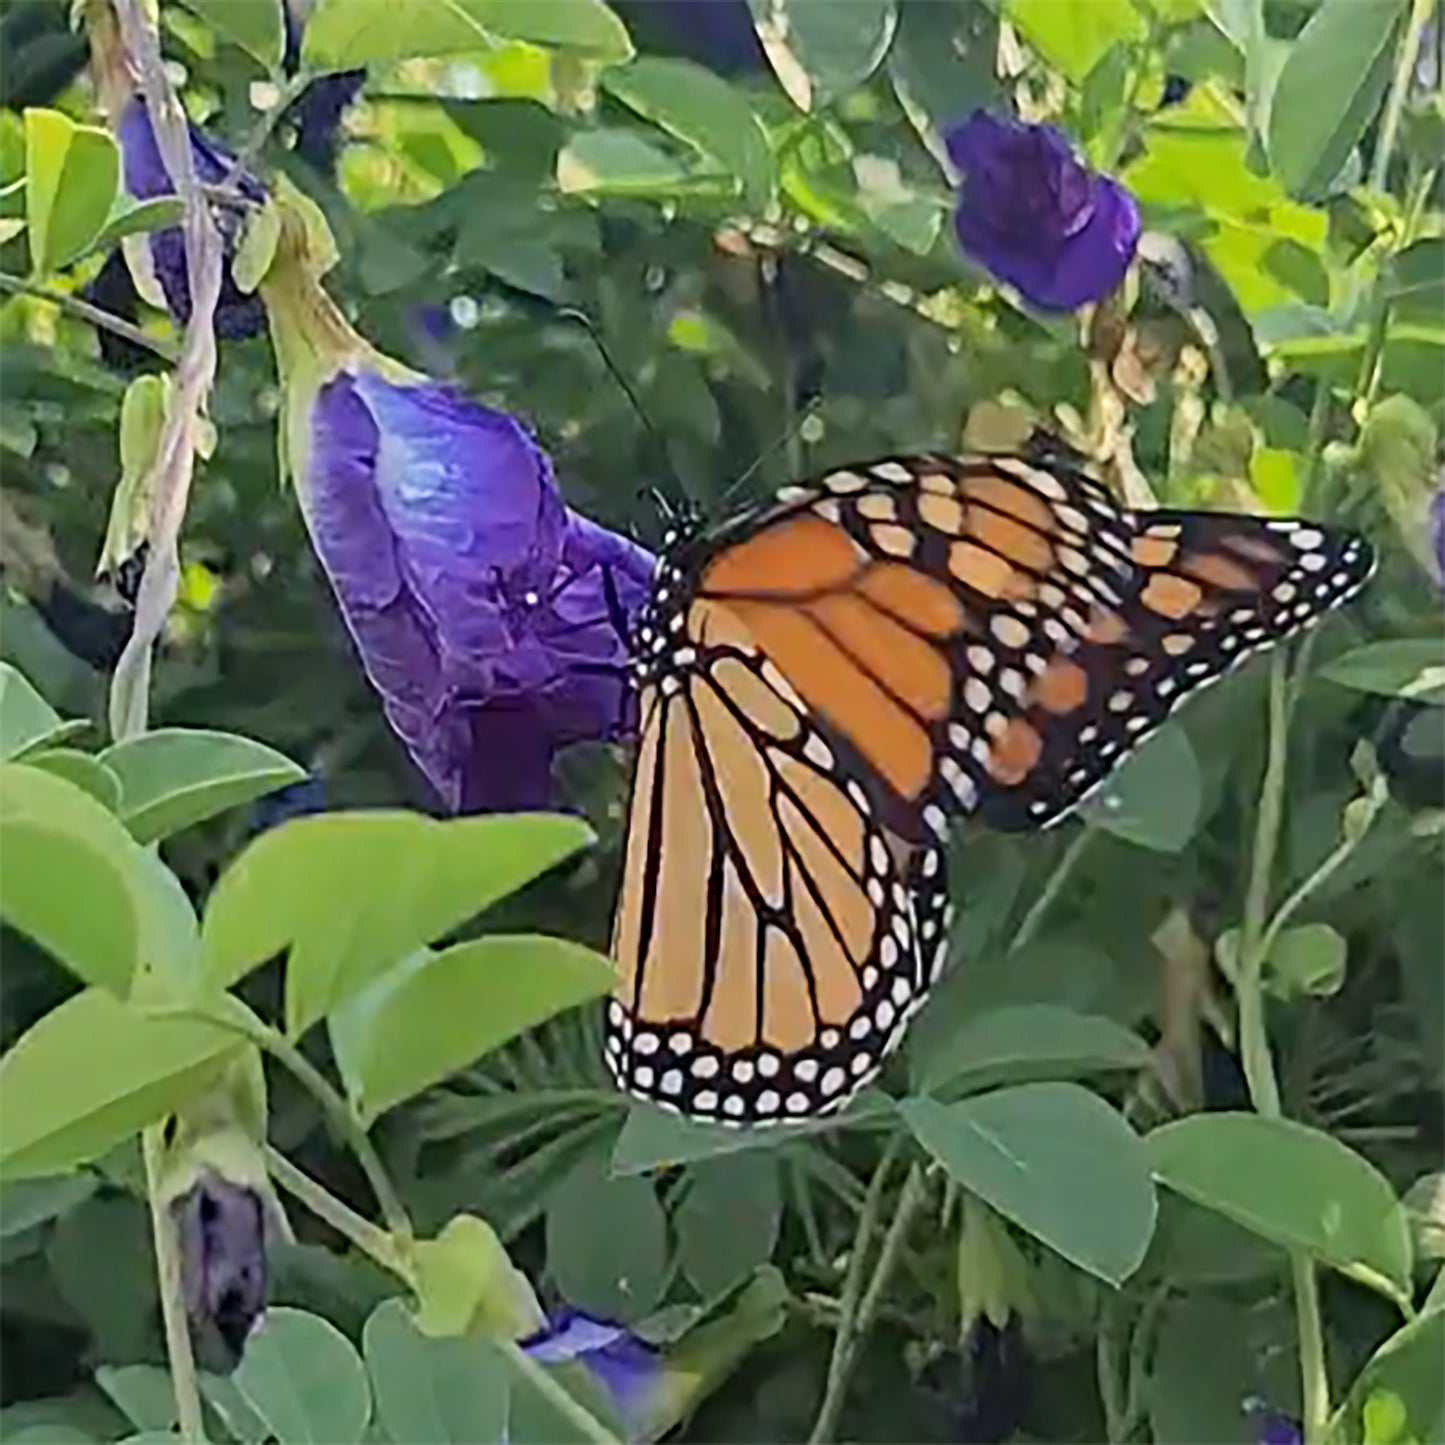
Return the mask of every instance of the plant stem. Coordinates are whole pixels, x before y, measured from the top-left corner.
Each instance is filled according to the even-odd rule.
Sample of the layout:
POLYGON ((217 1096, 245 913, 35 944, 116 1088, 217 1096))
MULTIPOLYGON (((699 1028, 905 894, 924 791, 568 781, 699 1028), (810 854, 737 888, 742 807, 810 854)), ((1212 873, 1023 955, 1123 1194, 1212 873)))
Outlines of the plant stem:
POLYGON ((846 1386, 845 1362, 850 1354, 862 1299, 868 1247, 877 1223, 886 1182, 903 1142, 902 1134, 894 1134, 889 1140, 869 1183, 855 1233, 839 1305, 839 1316, 822 1404, 809 1437, 810 1445, 827 1439, 832 1432, 846 1386))
MULTIPOLYGON (((1242 1060, 1251 1100, 1257 1112, 1267 1118, 1281 1118, 1280 1094, 1265 1024, 1262 979, 1268 897, 1283 813, 1288 725, 1288 663, 1284 650, 1277 650, 1272 657, 1269 689, 1267 758, 1253 848, 1250 877, 1242 926, 1236 987, 1242 1060)), ((1323 1445, 1329 1418, 1329 1386, 1314 1262, 1305 1250, 1290 1249, 1289 1258, 1295 1306, 1302 1390, 1304 1445, 1323 1445)))
POLYGON ((163 1149, 163 1124, 154 1124, 143 1130, 142 1142, 144 1166, 166 1348, 181 1438, 189 1445, 203 1445, 206 1440, 198 1383, 183 1293, 180 1262, 174 1223, 159 1193, 163 1149))
POLYGON ((168 363, 175 364, 180 354, 170 343, 147 333, 132 323, 80 298, 5 272, 0 272, 0 292, 30 296, 53 304, 63 311, 150 351, 168 363))
POLYGON ((1009 946, 1009 951, 1013 952, 1030 942, 1037 933, 1047 912, 1056 900, 1075 868, 1092 838, 1094 830, 1086 825, 1080 829, 1059 858, 1044 886, 1024 917, 1009 946))
POLYGON ((581 1436, 595 1445, 622 1445, 618 1438, 581 1404, 514 1340, 496 1339, 494 1343, 515 1371, 543 1396, 554 1409, 576 1428, 581 1436))
POLYGON ((275 1147, 268 1144, 263 1148, 268 1171, 276 1181, 314 1214, 328 1224, 358 1249, 410 1285, 414 1285, 414 1273, 396 1248, 392 1236, 363 1217, 298 1167, 275 1147))
POLYGON ((1387 182, 1389 163, 1392 155, 1405 102, 1424 29, 1437 0, 1414 0, 1397 60, 1369 176, 1369 186, 1376 191, 1384 191, 1387 182))
POLYGON ((1112 1296, 1105 1301, 1096 1336, 1096 1367, 1097 1387, 1105 1419, 1106 1438, 1110 1445, 1122 1445, 1126 1438, 1126 1407, 1120 1382, 1121 1364, 1118 1337, 1120 1321, 1120 1301, 1117 1296, 1112 1296))
POLYGON ((250 1032, 255 1042, 286 1068, 317 1102, 337 1133, 352 1151, 367 1178, 390 1234, 394 1237, 400 1258, 405 1260, 413 1234, 411 1222, 365 1129, 336 1089, 295 1046, 273 1027, 261 1023, 250 1032))

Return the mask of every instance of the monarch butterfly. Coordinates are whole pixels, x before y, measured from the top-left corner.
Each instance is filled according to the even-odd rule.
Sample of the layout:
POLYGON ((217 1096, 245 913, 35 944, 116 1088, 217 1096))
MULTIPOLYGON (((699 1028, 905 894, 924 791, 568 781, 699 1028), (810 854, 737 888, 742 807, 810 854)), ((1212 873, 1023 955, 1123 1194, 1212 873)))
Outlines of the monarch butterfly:
POLYGON ((608 1012, 605 1059, 623 1089, 689 1115, 738 1124, 804 1118, 837 1108, 877 1072, 944 965, 948 919, 941 844, 949 815, 972 814, 1011 831, 1048 827, 1078 805, 1188 694, 1343 602, 1367 581, 1374 559, 1363 540, 1310 522, 1213 513, 1124 511, 1063 445, 1041 437, 1016 454, 894 456, 836 470, 667 551, 636 630, 640 733, 613 950, 620 972, 608 1012))

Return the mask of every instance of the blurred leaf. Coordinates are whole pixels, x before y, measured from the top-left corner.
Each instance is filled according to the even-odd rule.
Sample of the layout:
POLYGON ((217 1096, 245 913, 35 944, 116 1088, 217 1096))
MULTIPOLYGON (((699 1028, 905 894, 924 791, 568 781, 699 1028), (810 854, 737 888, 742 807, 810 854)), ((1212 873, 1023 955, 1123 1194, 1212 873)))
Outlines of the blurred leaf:
POLYGON ((1200 768, 1187 735, 1179 726, 1167 726, 1146 741, 1102 786, 1097 794, 1079 810, 1081 817, 1092 826, 1155 852, 1177 853, 1187 846, 1198 827, 1204 805, 1200 768))
POLYGON ((1392 72, 1396 40, 1410 8, 1409 0, 1323 0, 1291 46, 1279 75, 1269 113, 1268 146, 1271 165, 1289 192, 1298 196, 1322 194, 1339 173, 1378 111, 1392 72))
POLYGON ((701 171, 649 143, 635 131, 618 128, 604 128, 577 133, 557 157, 556 181, 563 194, 672 197, 701 189, 720 196, 730 194, 733 189, 724 171, 701 171))
POLYGON ((74 1173, 24 1180, 0 1186, 0 1238, 10 1237, 63 1214, 92 1195, 97 1188, 98 1180, 93 1174, 74 1173))
POLYGON ((119 153, 108 131, 76 124, 58 111, 33 109, 25 111, 27 220, 33 272, 43 277, 61 268, 87 250, 110 217, 119 182, 119 153))
POLYGON ((1387 1180, 1365 1159, 1329 1135, 1288 1120, 1224 1112, 1190 1117, 1157 1128, 1145 1140, 1157 1178, 1164 1184, 1280 1245, 1305 1249, 1321 1261, 1397 1301, 1409 1299, 1411 1268, 1410 1241, 1403 1210, 1387 1180))
POLYGON ((990 7, 967 0, 931 0, 927 3, 905 5, 901 10, 898 33, 888 59, 890 78, 907 117, 941 165, 947 159, 942 130, 977 109, 997 104, 1001 91, 995 73, 999 19, 990 7))
POLYGON ((220 35, 233 41, 254 58, 269 72, 274 72, 281 62, 284 47, 283 0, 182 0, 183 4, 203 19, 220 35))
POLYGON ((951 1105, 916 1096, 903 1102, 899 1109, 922 1145, 958 1183, 1077 1266, 1115 1286, 1132 1274, 1142 1260, 1154 1227, 1156 1204, 1144 1145, 1118 1113, 1096 1095, 1071 1083, 1035 1083, 976 1096, 951 1105))
POLYGON ((87 723, 63 721, 18 669, 8 662, 0 661, 0 762, 19 757, 28 751, 57 741, 87 723))
POLYGON ((461 1445, 506 1439, 509 1397, 509 1370, 502 1356, 478 1334, 449 1338, 430 1338, 417 1331, 408 1308, 397 1298, 381 1304, 368 1320, 363 1333, 363 1352, 374 1395, 377 1419, 392 1441, 425 1441, 432 1445, 461 1445))
POLYGON ((760 41, 780 84, 791 100, 803 111, 816 111, 864 83, 884 60, 897 26, 896 0, 849 0, 845 5, 829 0, 748 0, 760 41))
POLYGON ((95 1373, 95 1382, 123 1413, 137 1431, 163 1434, 176 1424, 175 1394, 169 1371, 155 1365, 139 1364, 119 1367, 102 1366, 95 1373))
POLYGON ((121 798, 120 782, 113 772, 88 753, 69 748, 43 748, 25 753, 24 761, 26 766, 39 769, 65 780, 94 798, 108 812, 115 813, 119 810, 121 798))
POLYGON ((634 52, 624 25, 602 0, 407 0, 406 24, 396 24, 395 0, 318 0, 303 33, 303 61, 315 69, 336 70, 402 59, 491 50, 498 39, 512 39, 573 50, 604 63, 625 62, 634 52))
POLYGON ((1435 321, 1445 310, 1445 238, 1433 237, 1414 243, 1394 257, 1391 265, 1388 295, 1397 316, 1435 321))
POLYGON ((268 1309, 261 1328, 246 1342, 245 1352, 233 1378, 244 1398, 265 1421, 277 1439, 291 1445, 354 1445, 362 1440, 371 1414, 371 1399, 365 1367, 355 1349, 333 1325, 317 1315, 286 1307, 268 1309))
POLYGON ((632 110, 698 151, 703 157, 725 168, 738 178, 746 205, 759 212, 767 206, 776 187, 776 168, 766 133, 743 93, 711 72, 688 61, 656 57, 639 57, 626 66, 605 71, 602 84, 632 110))
POLYGON ((1332 1422, 1331 1439, 1362 1440, 1374 1445, 1391 1445, 1395 1442, 1445 1440, 1445 1372, 1440 1369, 1440 1360, 1445 1357, 1445 1307, 1427 1310, 1387 1339, 1364 1364, 1332 1422), (1394 1431, 1372 1430, 1370 1416, 1372 1404, 1378 1416, 1386 1412, 1386 1400, 1394 1401, 1388 1411, 1398 1421, 1394 1431))
POLYGON ((45 1257, 58 1294, 91 1333, 94 1353, 107 1361, 128 1363, 143 1361, 160 1343, 155 1325, 157 1299, 154 1254, 146 1206, 134 1196, 113 1192, 94 1196, 62 1218, 50 1234, 45 1257))
POLYGON ((142 902, 137 893, 135 845, 117 819, 92 796, 61 777, 23 763, 0 766, 0 844, 6 859, 0 874, 0 912, 9 923, 39 943, 82 980, 125 995, 140 959, 142 902))
POLYGON ((196 1019, 141 1014, 99 988, 81 992, 40 1018, 0 1059, 0 1082, 6 1101, 6 1126, 0 1142, 0 1174, 7 1179, 32 1178, 67 1170, 92 1160, 168 1112, 213 1080, 244 1045, 233 1033, 196 1019))
POLYGON ((435 1338, 458 1336, 473 1332, 520 1339, 542 1328, 544 1316, 528 1281, 512 1264, 497 1235, 486 1222, 469 1213, 452 1216, 436 1239, 417 1241, 413 1247, 418 1305, 414 1321, 421 1334, 435 1338))
POLYGON ((484 937, 434 954, 419 953, 394 975, 386 974, 342 1005, 353 1031, 338 1060, 346 1059, 346 1086, 355 1108, 368 1121, 557 1013, 608 992, 616 978, 610 961, 580 944, 538 935, 484 937))
POLYGON ((1150 1050, 1139 1036, 1111 1020, 1051 1005, 1000 1008, 955 1018, 952 1032, 935 1038, 932 1048, 908 1050, 914 1087, 930 1093, 957 1086, 971 1091, 1003 1082, 1013 1083, 1048 1078, 1068 1078, 1105 1070, 1135 1070, 1147 1064, 1150 1050))
POLYGON ((630 1324, 649 1313, 659 1302, 665 1284, 667 1260, 667 1222, 651 1181, 640 1177, 608 1177, 602 1157, 594 1154, 580 1163, 554 1191, 548 1203, 545 1226, 547 1271, 566 1301, 599 1318, 630 1324))
POLYGON ((713 1299, 734 1287, 771 1259, 778 1237, 782 1205, 777 1162, 770 1156, 756 1153, 730 1160, 715 1160, 698 1164, 689 1171, 686 1193, 673 1218, 682 1270, 703 1299, 713 1299))
POLYGON ((291 1034, 298 1035, 389 966, 525 885, 591 841, 592 833, 581 820, 547 815, 498 816, 438 822, 413 813, 356 812, 292 820, 254 840, 224 873, 210 896, 201 932, 205 968, 213 984, 223 988, 288 947, 286 1019, 291 1034))
POLYGON ((232 734, 192 729, 169 728, 156 730, 106 748, 98 758, 121 778, 123 793, 122 820, 139 842, 150 843, 306 777, 303 768, 264 744, 232 734))
POLYGON ((1143 38, 1145 31, 1143 19, 1130 0, 1005 0, 1003 15, 1046 62, 1076 84, 1081 83, 1110 49, 1119 44, 1132 44, 1143 38))
POLYGON ((1321 675, 1336 683, 1364 692, 1409 698, 1421 703, 1445 703, 1445 645, 1438 637, 1380 641, 1360 647, 1337 658, 1322 670, 1321 675))

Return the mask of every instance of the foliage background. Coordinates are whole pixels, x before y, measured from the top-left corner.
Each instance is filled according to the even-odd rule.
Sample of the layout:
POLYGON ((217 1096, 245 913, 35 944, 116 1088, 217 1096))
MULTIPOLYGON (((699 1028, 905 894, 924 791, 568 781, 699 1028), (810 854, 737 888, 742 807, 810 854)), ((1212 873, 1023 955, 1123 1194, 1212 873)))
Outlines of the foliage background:
MULTIPOLYGON (((1310 876, 1335 844, 1359 740, 1372 740, 1393 796, 1296 922, 1316 925, 1270 1011, 1287 1113, 1359 1149, 1401 1193, 1441 1162, 1441 707, 1330 681, 1331 661, 1371 639, 1439 638, 1439 592, 1418 554, 1435 455, 1396 482, 1360 430, 1384 397, 1407 396, 1438 426, 1444 394, 1438 28, 1430 33, 1383 166, 1380 129, 1405 25, 1431 8, 1384 0, 855 0, 832 7, 793 0, 798 71, 772 69, 742 4, 614 3, 640 61, 502 36, 488 53, 428 54, 435 6, 412 0, 412 30, 374 23, 338 62, 371 65, 332 154, 277 126, 262 155, 321 203, 342 247, 330 285, 360 329, 389 353, 532 422, 573 506, 655 543, 657 489, 715 510, 740 475, 751 495, 828 465, 889 450, 954 448, 987 432, 1000 402, 1061 424, 1128 478, 1121 420, 1158 501, 1346 516, 1382 546, 1381 578, 1350 616, 1329 623, 1300 674, 1276 898, 1310 876), (937 137, 947 120, 1008 101, 1060 123, 1094 165, 1121 174, 1156 229, 1183 241, 1094 327, 1028 314, 957 255, 937 137), (571 309, 586 313, 651 425, 644 424, 571 309), (1333 26, 1308 52, 1300 32, 1333 26)), ((959 962, 909 1057, 965 1059, 975 1084, 1093 1075, 1141 1130, 1179 1112, 1249 1107, 1234 1047, 1229 988, 1181 931, 1184 909, 1206 941, 1240 924, 1265 745, 1267 669, 1256 665, 1190 709, 1080 824, 1021 843, 965 828, 955 843, 959 962), (1159 1071, 1121 1068, 1116 1033, 1101 1060, 1040 1061, 1039 1015, 1013 1022, 1028 1042, 957 1039, 967 1019, 1002 1007, 1067 1009, 1136 1033, 1159 1071)), ((770 1259, 789 1284, 788 1321, 691 1420, 687 1439, 802 1438, 819 1407, 847 1253, 880 1152, 875 1133, 847 1130, 657 1175, 605 1176, 627 1112, 592 1062, 585 1020, 567 1019, 384 1118, 379 1144, 424 1232, 463 1209, 484 1215, 553 1294, 633 1323, 717 1299, 770 1259)), ((1249 1396, 1298 1415, 1295 1325, 1281 1253, 1167 1192, 1145 1262, 1118 1294, 1023 1234, 979 1257, 950 1196, 933 1191, 859 1361, 839 1432, 846 1438, 1094 1439, 1120 1427, 1168 1441, 1252 1439, 1249 1396)), ((266 338, 225 345, 211 414, 220 435, 186 519, 183 588, 152 690, 154 721, 246 733, 305 765, 327 807, 432 805, 367 689, 275 460, 276 379, 266 338)), ((91 584, 116 476, 119 399, 146 357, 33 297, 0 309, 0 443, 5 485, 3 651, 61 713, 99 720, 128 616, 114 589, 91 584)), ((6 1438, 46 1421, 111 1439, 158 1422, 117 1387, 115 1370, 163 1360, 135 1161, 119 1156, 5 1231, 0 1374, 6 1438)), ((581 864, 504 903, 488 924, 531 926, 603 947, 615 884, 624 759, 598 749, 567 759, 563 795, 600 833, 581 864)), ((0 187, 24 172, 21 107, 45 103, 84 118, 91 104, 60 0, 14 0, 0 18, 0 187)), ((192 118, 240 147, 281 81, 193 7, 167 1, 162 34, 192 118)), ((306 1226, 274 1260, 273 1300, 320 1311, 353 1337, 389 1284, 306 1226)), ((1339 1392, 1393 1326, 1391 1305, 1338 1274, 1323 1280, 1328 1353, 1339 1392)), ((364 1198, 351 1166, 284 1075, 273 1081, 271 1139, 345 1196, 364 1198)), ((7 930, 0 1021, 6 1045, 74 987, 49 958, 7 930)), ((278 805, 272 801, 178 834, 165 855, 195 899, 278 805)), ((1101 1221, 1119 1207, 1107 1169, 1074 1178, 1066 1212, 1101 1221)), ((245 986, 263 1012, 280 1001, 274 964, 245 986)), ((1279 1180, 1282 1214, 1311 1199, 1310 1179, 1279 1180)), ((20 238, 0 246, 0 270, 26 271, 20 238)), ((99 256, 60 283, 94 284, 99 256)))

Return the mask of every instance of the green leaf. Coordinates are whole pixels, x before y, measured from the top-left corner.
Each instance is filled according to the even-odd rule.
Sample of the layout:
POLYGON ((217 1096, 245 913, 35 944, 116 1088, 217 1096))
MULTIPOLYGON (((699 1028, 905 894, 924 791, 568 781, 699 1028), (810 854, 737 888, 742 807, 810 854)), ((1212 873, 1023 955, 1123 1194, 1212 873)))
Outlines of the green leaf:
POLYGON ((144 905, 136 878, 137 852, 134 842, 112 813, 92 796, 64 778, 25 763, 0 766, 0 847, 6 863, 0 871, 0 916, 32 938, 81 979, 125 995, 139 962, 144 905))
POLYGON ((904 6, 900 15, 898 33, 888 59, 889 76, 906 116, 939 162, 947 168, 947 151, 941 134, 946 126, 975 109, 997 105, 1001 92, 995 72, 998 41, 998 17, 989 7, 966 0, 931 0, 928 4, 904 6))
POLYGON ((1187 846, 1199 825, 1203 806, 1203 786, 1198 762, 1185 732, 1177 726, 1167 726, 1144 743, 1078 812, 1087 823, 1151 851, 1177 853, 1187 846))
POLYGON ((736 1286, 771 1259, 778 1236, 782 1206, 777 1161, 768 1155, 755 1153, 731 1160, 715 1160, 696 1165, 689 1171, 687 1191, 673 1218, 682 1270, 704 1299, 713 1299, 736 1286))
POLYGON ((267 1310, 262 1328, 248 1340, 243 1357, 232 1378, 246 1400, 270 1428, 275 1437, 289 1445, 352 1445, 361 1441, 371 1414, 371 1397, 363 1361, 343 1334, 326 1319, 299 1309, 278 1307, 267 1310))
POLYGON ((110 133, 95 127, 79 126, 57 110, 29 109, 25 112, 27 219, 33 271, 42 277, 63 267, 88 249, 110 216, 119 180, 119 154, 110 133))
POLYGON ((536 1332, 545 1323, 541 1308, 526 1276, 515 1268, 492 1227, 472 1214, 454 1215, 435 1239, 417 1241, 413 1248, 418 1306, 415 1317, 416 1328, 427 1337, 440 1338, 475 1333, 496 1337, 521 1338, 536 1332))
POLYGON ((635 131, 615 127, 578 132, 558 156, 556 171, 557 185, 564 194, 671 197, 704 189, 723 197, 731 193, 733 186, 722 170, 704 172, 653 145, 635 131))
POLYGON ((93 1174, 72 1173, 18 1181, 0 1186, 0 1238, 8 1238, 61 1215, 90 1197, 97 1189, 100 1180, 93 1174))
POLYGON ((163 1435, 176 1424, 175 1395, 169 1372, 157 1366, 140 1364, 119 1367, 102 1366, 95 1373, 95 1382, 127 1418, 137 1431, 163 1435))
POLYGON ((1342 1441, 1364 1441, 1371 1445, 1392 1445, 1396 1442, 1427 1442, 1445 1439, 1445 1373, 1439 1366, 1445 1355, 1445 1308, 1428 1309, 1385 1341, 1363 1366, 1331 1424, 1330 1439, 1342 1441), (1394 1430, 1384 1428, 1387 1420, 1393 1420, 1394 1430))
POLYGON ((244 1045, 233 1033, 197 1019, 140 1013, 104 990, 92 988, 77 994, 41 1018, 0 1059, 0 1088, 6 1100, 4 1133, 0 1140, 0 1173, 7 1179, 30 1178, 65 1171, 89 1162, 175 1108, 215 1078, 244 1045))
POLYGON ((233 41, 254 58, 270 73, 281 64, 284 46, 283 0, 182 0, 183 4, 209 24, 217 34, 233 41))
POLYGON ((37 768, 69 782, 89 795, 110 813, 119 811, 121 796, 120 780, 92 755, 76 749, 63 748, 43 748, 26 753, 23 760, 27 767, 37 768))
POLYGON ((1445 310, 1445 238, 1432 237, 1413 244, 1396 256, 1391 263, 1388 293, 1394 316, 1435 322, 1445 310))
POLYGON ((0 660, 0 763, 18 757, 29 751, 57 741, 77 729, 89 725, 80 720, 64 722, 18 669, 8 662, 0 660))
POLYGON ((1116 1286, 1139 1267, 1155 1223, 1156 1202, 1144 1146, 1118 1112, 1086 1089, 1067 1083, 1036 1083, 980 1095, 950 1105, 919 1096, 902 1102, 900 1111, 918 1139, 955 1181, 1077 1266, 1116 1286))
POLYGON ((467 1445, 506 1438, 510 1389, 508 1365, 495 1348, 477 1334, 439 1339, 422 1335, 415 1327, 409 1309, 398 1299, 381 1304, 367 1320, 362 1337, 363 1352, 374 1395, 377 1419, 392 1441, 425 1441, 432 1445, 467 1445))
POLYGON ((160 729, 106 748, 99 758, 120 777, 123 790, 122 820, 141 844, 153 842, 306 777, 305 770, 278 752, 256 741, 227 733, 175 728, 160 729))
POLYGON ((951 1031, 934 1030, 927 1047, 910 1047, 910 1067, 915 1088, 930 1093, 952 1086, 971 1091, 1005 1082, 1022 1082, 1045 1078, 1069 1078, 1105 1070, 1136 1070, 1148 1063, 1149 1049, 1138 1035, 1111 1020, 1050 1004, 996 1009, 955 1020, 951 1031))
POLYGON ((831 0, 748 0, 761 44, 780 84, 794 104, 806 112, 813 112, 862 85, 881 64, 888 51, 898 22, 896 0, 850 0, 844 5, 831 0))
POLYGON ((107 250, 127 237, 179 225, 183 215, 183 206, 177 197, 168 195, 137 202, 123 194, 118 197, 115 207, 89 249, 99 251, 107 250))
POLYGON ((1133 45, 1146 33, 1143 19, 1130 0, 1007 0, 1002 13, 1041 58, 1075 84, 1081 83, 1108 51, 1118 44, 1133 45))
POLYGON ((122 400, 118 430, 122 472, 114 490, 98 567, 103 571, 113 572, 138 551, 149 534, 153 497, 158 478, 154 463, 174 388, 170 375, 142 374, 129 383, 122 400))
POLYGON ((766 207, 776 187, 776 168, 765 130, 744 95, 723 79, 690 61, 642 56, 625 67, 604 72, 603 84, 631 109, 738 177, 747 205, 758 211, 766 207))
POLYGON ((1387 1180, 1370 1163, 1333 1137, 1295 1122, 1241 1113, 1209 1113, 1166 1124, 1148 1135, 1146 1144, 1158 1181, 1277 1244, 1304 1249, 1321 1261, 1399 1301, 1409 1300, 1412 1252, 1405 1215, 1387 1180))
POLYGON ((1321 671, 1323 676, 1341 685, 1369 693, 1409 698, 1418 702, 1445 703, 1445 646, 1438 637, 1391 640, 1369 644, 1345 653, 1321 671))
POLYGON ((625 26, 602 0, 407 0, 406 24, 396 24, 395 0, 319 0, 307 23, 303 41, 303 61, 314 69, 337 70, 418 56, 426 57, 491 50, 497 40, 512 39, 574 51, 604 63, 619 63, 632 57, 633 49, 625 26))
POLYGON ((608 1177, 601 1157, 594 1155, 581 1161, 553 1192, 548 1204, 545 1225, 547 1271, 565 1298, 574 1305, 601 1318, 630 1323, 643 1317, 659 1303, 666 1279, 667 1251, 667 1222, 651 1181, 640 1177, 608 1177))
POLYGON ((345 1041, 338 1057, 354 1107, 368 1121, 557 1013, 608 992, 616 980, 610 960, 581 945, 547 936, 491 936, 457 945, 436 954, 420 953, 341 1006, 341 1036, 345 1041))
POLYGON ((210 896, 202 931, 204 969, 216 987, 226 987, 266 960, 290 948, 286 982, 286 1026, 296 1036, 397 961, 526 884, 593 840, 591 832, 581 820, 540 814, 470 818, 440 822, 407 812, 353 812, 295 819, 253 841, 223 875, 210 896))
POLYGON ((890 1098, 875 1090, 865 1090, 838 1114, 799 1123, 782 1122, 762 1127, 734 1127, 692 1119, 644 1102, 632 1102, 613 1151, 610 1168, 617 1175, 633 1174, 755 1149, 776 1149, 801 1138, 888 1119, 893 1111, 890 1098))
POLYGON ((1378 111, 1392 72, 1396 43, 1410 7, 1409 0, 1323 0, 1290 46, 1275 87, 1268 125, 1268 152, 1273 169, 1291 195, 1321 194, 1338 175, 1378 111))

